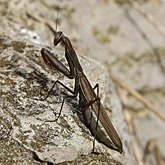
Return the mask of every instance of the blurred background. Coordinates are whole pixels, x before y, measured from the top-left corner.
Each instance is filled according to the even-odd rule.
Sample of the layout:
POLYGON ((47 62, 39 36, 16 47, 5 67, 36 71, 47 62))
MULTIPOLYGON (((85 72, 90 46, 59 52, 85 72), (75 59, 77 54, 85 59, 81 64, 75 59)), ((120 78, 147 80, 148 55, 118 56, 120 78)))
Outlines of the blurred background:
POLYGON ((36 33, 36 37, 45 42, 46 45, 53 45, 53 35, 49 28, 41 25, 47 21, 55 30, 56 28, 57 9, 58 11, 58 30, 63 31, 71 40, 75 48, 78 55, 87 57, 98 60, 105 67, 114 83, 122 104, 125 120, 132 143, 131 149, 138 165, 156 165, 154 164, 163 165, 165 161, 165 100, 165 24, 165 0, 104 0, 80 0, 60 1, 42 0, 38 1, 26 0, 11 0, 13 1, 0 0, 0 23, 2 28, 0 33, 9 35, 12 37, 21 29, 23 33, 27 29, 36 33))

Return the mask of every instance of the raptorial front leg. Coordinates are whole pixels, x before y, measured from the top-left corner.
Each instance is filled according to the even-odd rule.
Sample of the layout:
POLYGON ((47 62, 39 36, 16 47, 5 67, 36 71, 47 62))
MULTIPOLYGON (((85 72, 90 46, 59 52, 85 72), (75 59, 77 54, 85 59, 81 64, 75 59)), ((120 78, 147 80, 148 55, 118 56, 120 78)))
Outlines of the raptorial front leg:
MULTIPOLYGON (((70 79, 72 79, 76 77, 74 70, 74 66, 72 61, 70 60, 68 60, 69 68, 70 70, 67 69, 64 65, 64 64, 59 61, 54 54, 47 49, 46 48, 42 48, 41 51, 42 57, 46 64, 51 66, 56 70, 63 74, 70 79)), ((68 56, 66 52, 65 51, 65 56, 68 56)))
MULTIPOLYGON (((48 50, 49 49, 42 48, 41 51, 42 57, 46 64, 52 66, 53 68, 66 76, 71 79, 75 78, 74 68, 73 64, 71 60, 68 60, 69 66, 70 66, 69 69, 71 70, 69 70, 63 65, 64 64, 60 62, 53 53, 48 50)), ((47 97, 48 99, 48 97, 56 84, 58 83, 62 85, 64 87, 70 92, 73 94, 74 92, 68 88, 60 82, 57 80, 52 87, 45 98, 43 99, 44 101, 47 97)), ((66 56, 67 56, 66 52, 65 55, 66 56)))
MULTIPOLYGON (((43 48, 42 47, 41 52, 43 59, 47 65, 49 65, 53 67, 58 71, 63 74, 70 79, 72 79, 76 77, 75 75, 73 62, 69 59, 67 59, 69 65, 69 69, 68 69, 56 58, 54 54, 47 49, 43 48)), ((77 97, 78 93, 78 87, 76 82, 75 84, 74 91, 70 89, 62 83, 61 82, 57 80, 53 85, 49 91, 47 95, 43 100, 46 100, 57 83, 59 84, 72 94, 73 95, 65 96, 63 99, 59 114, 57 118, 57 119, 54 120, 56 121, 58 119, 61 114, 62 109, 64 104, 64 101, 68 98, 73 98, 77 97)), ((65 51, 65 56, 68 57, 68 55, 65 51)))

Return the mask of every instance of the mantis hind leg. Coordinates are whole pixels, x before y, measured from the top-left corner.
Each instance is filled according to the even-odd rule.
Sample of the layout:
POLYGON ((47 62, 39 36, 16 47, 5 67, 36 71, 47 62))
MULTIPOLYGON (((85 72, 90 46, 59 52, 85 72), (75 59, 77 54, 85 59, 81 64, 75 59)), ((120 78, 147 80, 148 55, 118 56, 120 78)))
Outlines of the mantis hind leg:
POLYGON ((95 101, 97 101, 99 106, 98 109, 97 119, 96 124, 96 128, 94 137, 93 142, 93 148, 92 152, 95 153, 94 151, 95 147, 95 142, 97 134, 98 123, 99 119, 100 109, 100 104, 99 91, 99 84, 97 83, 93 88, 94 91, 97 87, 97 95, 96 93, 97 97, 97 100, 95 101))
POLYGON ((100 104, 99 89, 99 84, 96 84, 93 88, 94 91, 97 87, 97 92, 96 93, 97 97, 93 100, 92 100, 84 105, 82 108, 82 111, 85 111, 88 107, 92 106, 93 103, 98 102, 98 112, 97 117, 95 130, 93 142, 93 147, 92 152, 95 153, 97 152, 94 151, 95 147, 95 141, 97 136, 98 124, 99 120, 100 108, 100 104))

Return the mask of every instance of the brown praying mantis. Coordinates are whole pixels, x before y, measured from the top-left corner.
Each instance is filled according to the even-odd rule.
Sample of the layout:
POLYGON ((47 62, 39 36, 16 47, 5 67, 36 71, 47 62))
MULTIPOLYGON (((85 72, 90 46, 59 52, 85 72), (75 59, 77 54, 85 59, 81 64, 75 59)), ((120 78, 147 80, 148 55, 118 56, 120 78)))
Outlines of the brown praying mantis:
POLYGON ((59 81, 57 80, 52 87, 45 99, 47 98, 51 91, 57 83, 61 85, 69 91, 72 95, 66 95, 63 99, 59 114, 56 120, 58 119, 61 113, 62 109, 65 99, 70 98, 76 98, 79 94, 79 106, 82 113, 86 125, 89 129, 92 135, 95 137, 93 143, 93 150, 94 152, 95 140, 96 139, 102 143, 109 148, 117 151, 122 154, 123 150, 122 143, 119 136, 109 118, 103 106, 100 101, 99 92, 99 84, 96 84, 94 88, 93 88, 85 75, 83 71, 83 69, 80 64, 78 58, 69 38, 66 36, 60 31, 55 31, 51 29, 53 31, 54 35, 54 45, 56 46, 60 43, 64 44, 65 50, 65 57, 68 63, 69 67, 69 70, 68 68, 64 66, 64 64, 60 62, 54 54, 47 49, 42 47, 41 51, 42 57, 46 64, 51 66, 58 71, 70 79, 75 79, 75 83, 74 90, 72 90, 67 87, 59 81), (104 129, 105 130, 104 132, 102 128, 101 130, 100 124, 104 129), (97 88, 97 92, 93 91, 97 88))

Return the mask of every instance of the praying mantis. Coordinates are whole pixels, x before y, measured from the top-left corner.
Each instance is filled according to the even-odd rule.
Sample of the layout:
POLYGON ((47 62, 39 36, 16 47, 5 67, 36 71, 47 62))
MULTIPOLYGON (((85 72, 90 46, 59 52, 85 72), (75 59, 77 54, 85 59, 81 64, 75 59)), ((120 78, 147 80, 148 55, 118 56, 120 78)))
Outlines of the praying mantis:
MULTIPOLYGON (((74 79, 75 81, 74 90, 70 89, 58 80, 55 82, 45 99, 47 98, 51 91, 57 83, 59 84, 68 90, 71 94, 72 95, 66 95, 63 99, 59 114, 56 120, 58 119, 61 113, 65 99, 70 98, 76 98, 79 94, 79 106, 83 116, 85 123, 85 124, 89 129, 91 133, 95 138, 98 142, 102 143, 109 148, 117 151, 121 154, 123 152, 123 148, 121 140, 106 112, 105 109, 101 103, 99 95, 99 84, 96 84, 93 88, 91 85, 89 81, 85 75, 79 61, 76 53, 71 43, 70 39, 66 36, 60 31, 56 31, 51 28, 54 34, 54 46, 56 46, 60 43, 64 44, 65 50, 65 57, 68 63, 69 69, 62 63, 58 60, 56 56, 49 50, 45 48, 41 48, 41 53, 42 57, 46 64, 51 66, 59 72, 63 74, 65 76, 70 79, 74 79), (102 130, 100 126, 102 126, 103 127, 105 131, 102 130), (95 94, 95 89, 97 89, 97 91, 95 94)), ((93 142, 93 151, 94 153, 95 142, 93 142)))

